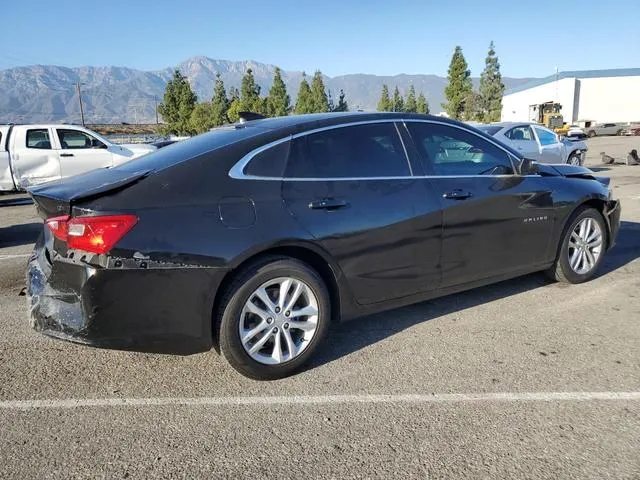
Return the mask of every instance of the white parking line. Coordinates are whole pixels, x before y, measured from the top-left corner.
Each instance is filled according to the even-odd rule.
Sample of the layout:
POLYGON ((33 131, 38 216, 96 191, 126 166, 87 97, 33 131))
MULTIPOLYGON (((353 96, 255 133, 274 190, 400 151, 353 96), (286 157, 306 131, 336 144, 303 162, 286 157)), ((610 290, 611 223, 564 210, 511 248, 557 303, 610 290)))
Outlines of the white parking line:
POLYGON ((13 259, 18 258, 26 258, 30 256, 32 254, 28 253, 24 253, 26 254, 3 254, 5 255, 0 254, 0 261, 3 260, 13 259))
POLYGON ((614 392, 546 392, 498 393, 439 394, 359 395, 284 396, 215 397, 192 397, 118 398, 50 399, 38 400, 10 400, 0 401, 0 409, 15 410, 50 409, 66 409, 88 407, 143 407, 166 406, 216 406, 220 407, 237 406, 257 406, 345 404, 407 404, 497 402, 554 402, 577 401, 640 401, 640 391, 614 392))

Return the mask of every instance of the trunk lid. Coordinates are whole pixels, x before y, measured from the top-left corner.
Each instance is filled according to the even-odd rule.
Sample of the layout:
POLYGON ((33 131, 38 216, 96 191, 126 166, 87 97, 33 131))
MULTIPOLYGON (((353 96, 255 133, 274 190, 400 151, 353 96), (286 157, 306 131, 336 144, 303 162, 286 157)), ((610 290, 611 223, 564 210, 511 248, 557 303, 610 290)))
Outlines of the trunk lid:
POLYGON ((26 190, 33 199, 39 214, 43 219, 63 215, 70 215, 73 204, 78 201, 94 198, 126 188, 146 177, 152 170, 144 169, 138 171, 130 172, 117 169, 105 168, 92 171, 79 175, 31 187, 26 190))

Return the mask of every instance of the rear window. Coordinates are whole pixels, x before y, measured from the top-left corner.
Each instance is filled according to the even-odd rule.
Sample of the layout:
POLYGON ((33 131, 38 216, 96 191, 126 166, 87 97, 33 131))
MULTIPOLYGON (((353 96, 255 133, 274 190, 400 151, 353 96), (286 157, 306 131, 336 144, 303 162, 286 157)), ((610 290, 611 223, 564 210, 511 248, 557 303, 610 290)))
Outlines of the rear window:
POLYGON ((238 128, 231 127, 223 127, 207 133, 199 135, 190 139, 178 142, 117 166, 113 169, 129 172, 136 172, 144 170, 161 170, 211 151, 261 134, 265 129, 254 127, 246 127, 238 128))
POLYGON ((489 135, 493 136, 501 130, 503 128, 500 126, 480 125, 475 127, 480 130, 489 135))

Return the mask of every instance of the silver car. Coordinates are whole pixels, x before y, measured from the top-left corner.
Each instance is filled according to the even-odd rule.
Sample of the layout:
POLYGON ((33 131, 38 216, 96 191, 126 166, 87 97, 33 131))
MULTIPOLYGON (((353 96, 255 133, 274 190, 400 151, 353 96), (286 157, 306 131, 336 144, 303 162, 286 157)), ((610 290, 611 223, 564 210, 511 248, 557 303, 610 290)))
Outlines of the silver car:
POLYGON ((611 135, 621 135, 623 130, 624 130, 623 126, 615 123, 604 123, 600 124, 592 125, 589 127, 584 128, 584 132, 590 137, 598 136, 611 135))
POLYGON ((517 150, 521 152, 525 157, 541 163, 557 164, 562 163, 577 165, 583 165, 588 148, 583 140, 573 140, 559 137, 556 133, 541 125, 522 122, 503 122, 490 124, 474 125, 475 127, 517 150))

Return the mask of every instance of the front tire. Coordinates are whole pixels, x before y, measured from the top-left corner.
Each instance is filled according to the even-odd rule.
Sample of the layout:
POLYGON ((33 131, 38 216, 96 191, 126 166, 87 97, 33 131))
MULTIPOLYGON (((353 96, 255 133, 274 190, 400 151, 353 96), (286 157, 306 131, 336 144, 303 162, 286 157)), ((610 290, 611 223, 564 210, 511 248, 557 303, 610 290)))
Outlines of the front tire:
POLYGON ((596 136, 596 132, 592 130, 588 132, 588 137, 591 138, 595 137, 596 136))
POLYGON ((320 276, 305 263, 289 257, 271 257, 260 262, 254 263, 241 271, 225 292, 217 316, 218 332, 221 352, 233 368, 243 375, 256 380, 273 380, 289 376, 301 368, 312 356, 326 335, 331 317, 329 293, 320 276))
POLYGON ((567 161, 567 164, 576 166, 580 166, 582 165, 581 156, 575 153, 572 153, 569 157, 567 161))
POLYGON ((599 211, 590 207, 583 207, 574 214, 563 234, 554 265, 547 272, 548 276, 554 280, 562 282, 576 284, 585 282, 593 278, 603 258, 607 243, 607 232, 604 220, 599 211))

